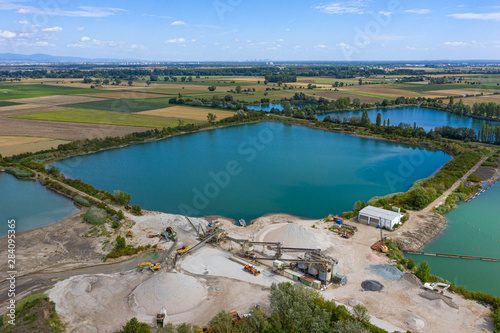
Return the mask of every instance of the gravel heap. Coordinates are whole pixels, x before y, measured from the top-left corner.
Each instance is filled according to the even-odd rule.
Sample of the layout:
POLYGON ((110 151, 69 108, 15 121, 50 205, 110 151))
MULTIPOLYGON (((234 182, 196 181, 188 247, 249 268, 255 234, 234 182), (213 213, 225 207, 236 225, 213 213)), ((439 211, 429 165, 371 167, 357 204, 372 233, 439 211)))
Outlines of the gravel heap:
POLYGON ((405 323, 413 330, 421 330, 425 327, 425 323, 423 319, 419 318, 409 318, 405 320, 405 323))
POLYGON ((167 273, 161 272, 139 285, 129 297, 129 305, 132 310, 140 314, 155 316, 164 307, 167 311, 168 315, 185 312, 195 307, 207 297, 207 291, 204 285, 198 281, 193 277, 179 273, 167 273))
POLYGON ((361 283, 361 287, 366 291, 376 291, 380 292, 384 287, 380 282, 373 280, 366 280, 361 283))
POLYGON ((298 224, 294 223, 289 223, 280 227, 270 231, 265 235, 264 240, 267 241, 281 242, 284 246, 289 247, 312 248, 320 248, 319 243, 316 236, 313 232, 306 228, 298 224))
POLYGON ((370 265, 369 270, 375 274, 380 276, 384 279, 388 281, 395 281, 400 280, 403 274, 396 266, 390 265, 370 265))

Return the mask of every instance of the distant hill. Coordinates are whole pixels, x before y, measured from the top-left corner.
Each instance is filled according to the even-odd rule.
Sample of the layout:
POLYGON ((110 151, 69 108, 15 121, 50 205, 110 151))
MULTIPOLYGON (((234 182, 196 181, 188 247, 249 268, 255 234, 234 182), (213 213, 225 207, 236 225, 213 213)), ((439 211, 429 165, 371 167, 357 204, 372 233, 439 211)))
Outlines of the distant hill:
POLYGON ((64 56, 56 56, 38 53, 29 55, 22 54, 6 53, 0 53, 0 62, 6 62, 10 61, 17 62, 33 62, 40 63, 38 62, 59 63, 80 63, 113 62, 137 62, 140 60, 126 59, 94 59, 78 57, 64 56))

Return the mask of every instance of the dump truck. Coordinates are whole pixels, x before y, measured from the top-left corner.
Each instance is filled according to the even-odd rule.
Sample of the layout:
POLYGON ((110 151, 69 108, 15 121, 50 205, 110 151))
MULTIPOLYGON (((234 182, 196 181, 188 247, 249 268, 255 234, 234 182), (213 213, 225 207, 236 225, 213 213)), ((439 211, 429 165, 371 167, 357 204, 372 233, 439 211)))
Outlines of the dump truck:
POLYGON ((186 245, 184 245, 184 246, 176 250, 178 254, 181 254, 185 252, 189 251, 189 247, 186 245))
POLYGON ((164 319, 165 321, 166 315, 167 313, 165 308, 163 308, 157 313, 156 318, 156 323, 158 328, 163 328, 164 324, 164 319))
POLYGON ((255 276, 257 276, 262 273, 256 269, 253 265, 249 264, 248 264, 244 266, 245 271, 249 272, 255 276))
POLYGON ((138 265, 141 271, 145 268, 147 268, 145 267, 149 268, 154 265, 150 262, 145 262, 138 264, 138 265))
POLYGON ((235 325, 240 321, 241 321, 241 317, 239 315, 237 311, 233 311, 232 313, 231 311, 232 320, 232 324, 235 325))

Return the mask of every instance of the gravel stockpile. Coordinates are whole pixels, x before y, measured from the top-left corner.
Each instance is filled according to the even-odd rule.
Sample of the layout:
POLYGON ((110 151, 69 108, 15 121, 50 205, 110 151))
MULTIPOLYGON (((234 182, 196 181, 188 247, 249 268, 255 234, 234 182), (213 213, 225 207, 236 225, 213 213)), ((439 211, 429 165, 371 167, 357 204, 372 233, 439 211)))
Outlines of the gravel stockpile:
POLYGON ((195 278, 190 276, 178 273, 164 273, 162 272, 145 281, 137 287, 129 297, 129 305, 132 310, 138 313, 153 316, 163 307, 167 310, 167 314, 174 314, 188 311, 196 306, 207 297, 207 291, 204 285, 195 278))
POLYGON ((317 238, 315 234, 310 230, 298 224, 294 223, 288 223, 273 229, 266 233, 264 237, 264 241, 268 241, 281 242, 285 246, 289 247, 312 248, 320 248, 319 243, 317 238))
POLYGON ((422 330, 425 326, 425 322, 420 318, 409 318, 405 320, 405 323, 413 330, 422 330))
POLYGON ((390 265, 370 265, 369 270, 375 274, 379 276, 388 281, 395 281, 400 280, 403 274, 396 266, 390 265))
POLYGON ((366 280, 361 283, 361 287, 366 291, 376 291, 380 292, 384 287, 380 282, 373 280, 366 280))

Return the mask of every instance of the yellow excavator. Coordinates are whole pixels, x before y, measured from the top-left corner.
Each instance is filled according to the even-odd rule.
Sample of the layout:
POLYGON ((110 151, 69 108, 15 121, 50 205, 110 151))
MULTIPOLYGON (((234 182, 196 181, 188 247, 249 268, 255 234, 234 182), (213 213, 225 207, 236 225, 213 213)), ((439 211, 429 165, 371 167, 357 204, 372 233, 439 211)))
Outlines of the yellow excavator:
POLYGON ((157 271, 161 269, 161 263, 159 262, 155 264, 150 266, 151 271, 157 271))
POLYGON ((144 262, 139 264, 138 263, 139 268, 141 271, 145 268, 149 268, 153 266, 154 265, 150 262, 144 262))

